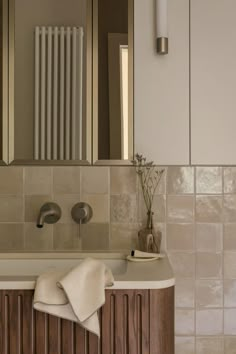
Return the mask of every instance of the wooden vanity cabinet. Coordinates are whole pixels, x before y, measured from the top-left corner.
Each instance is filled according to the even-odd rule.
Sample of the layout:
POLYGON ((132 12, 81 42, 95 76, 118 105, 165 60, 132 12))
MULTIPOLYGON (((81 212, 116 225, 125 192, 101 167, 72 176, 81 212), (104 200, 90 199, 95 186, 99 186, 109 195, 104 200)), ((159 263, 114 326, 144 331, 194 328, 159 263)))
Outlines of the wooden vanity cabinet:
POLYGON ((7 354, 174 354, 174 287, 158 290, 106 290, 106 303, 99 312, 101 327, 101 339, 86 331, 75 323, 32 310, 33 290, 0 290, 0 354, 7 354))

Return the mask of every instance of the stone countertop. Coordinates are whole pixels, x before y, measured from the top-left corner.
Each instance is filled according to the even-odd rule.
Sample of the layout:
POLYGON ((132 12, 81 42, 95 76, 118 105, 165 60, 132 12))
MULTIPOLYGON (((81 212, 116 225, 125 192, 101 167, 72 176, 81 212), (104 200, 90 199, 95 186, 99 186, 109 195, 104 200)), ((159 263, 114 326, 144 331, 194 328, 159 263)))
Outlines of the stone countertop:
POLYGON ((91 257, 100 259, 110 267, 113 273, 115 281, 113 286, 107 289, 162 289, 174 286, 175 282, 173 271, 167 256, 158 260, 150 262, 130 262, 126 260, 126 254, 122 253, 88 253, 84 252, 80 253, 71 252, 67 253, 8 253, 0 254, 0 290, 7 289, 34 289, 36 280, 38 275, 48 270, 62 270, 69 269, 77 264, 83 259, 87 257, 91 257))

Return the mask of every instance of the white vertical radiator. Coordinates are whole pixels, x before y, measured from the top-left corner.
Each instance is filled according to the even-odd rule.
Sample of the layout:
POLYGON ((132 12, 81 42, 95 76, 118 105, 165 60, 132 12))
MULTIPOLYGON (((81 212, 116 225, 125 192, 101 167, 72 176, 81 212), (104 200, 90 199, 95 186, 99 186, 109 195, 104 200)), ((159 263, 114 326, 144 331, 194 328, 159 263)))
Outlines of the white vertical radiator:
POLYGON ((82 108, 83 94, 82 90, 83 86, 82 82, 83 76, 83 28, 79 27, 36 27, 35 32, 35 106, 34 129, 34 160, 67 160, 82 159, 82 108))

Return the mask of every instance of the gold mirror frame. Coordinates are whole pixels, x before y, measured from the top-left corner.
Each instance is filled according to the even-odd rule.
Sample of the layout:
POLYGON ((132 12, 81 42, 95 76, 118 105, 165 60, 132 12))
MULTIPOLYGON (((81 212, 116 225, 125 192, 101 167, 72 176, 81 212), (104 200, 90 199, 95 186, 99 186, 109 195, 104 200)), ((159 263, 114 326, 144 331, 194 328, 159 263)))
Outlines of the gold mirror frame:
POLYGON ((3 12, 2 16, 3 20, 2 27, 2 56, 3 58, 2 67, 2 150, 3 160, 0 161, 0 165, 37 165, 41 166, 68 165, 97 165, 130 165, 133 158, 134 144, 133 128, 134 126, 134 111, 133 107, 134 99, 134 79, 133 77, 134 67, 133 63, 134 59, 133 51, 134 35, 134 0, 128 0, 128 40, 130 52, 129 57, 129 80, 132 84, 129 89, 129 116, 132 122, 131 132, 129 138, 130 143, 129 148, 129 156, 130 160, 98 160, 98 115, 97 111, 98 105, 98 36, 97 28, 98 24, 98 0, 87 0, 87 81, 86 104, 87 114, 86 118, 87 124, 87 135, 86 140, 87 156, 87 160, 38 160, 40 161, 26 159, 17 161, 14 157, 14 64, 14 46, 15 0, 2 0, 2 4, 3 12))

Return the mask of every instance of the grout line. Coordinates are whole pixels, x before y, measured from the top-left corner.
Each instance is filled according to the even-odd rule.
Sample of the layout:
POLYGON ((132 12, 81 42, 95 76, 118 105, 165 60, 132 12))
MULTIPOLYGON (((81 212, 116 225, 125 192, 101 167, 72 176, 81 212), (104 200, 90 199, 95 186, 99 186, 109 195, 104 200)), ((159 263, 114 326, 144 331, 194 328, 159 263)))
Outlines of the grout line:
POLYGON ((108 210, 109 214, 108 219, 108 240, 109 246, 108 248, 110 251, 111 247, 111 169, 112 168, 108 167, 108 172, 107 170, 108 176, 108 210))
POLYGON ((22 197, 23 201, 22 199, 23 205, 23 248, 25 251, 26 247, 26 220, 25 222, 26 216, 25 217, 26 210, 26 206, 25 208, 26 200, 25 189, 26 173, 26 169, 27 168, 23 167, 23 193, 22 197))
POLYGON ((194 176, 194 217, 193 224, 194 232, 193 230, 194 244, 195 263, 194 274, 194 315, 195 333, 195 353, 196 351, 196 344, 197 326, 197 298, 196 300, 197 294, 197 288, 196 290, 197 284, 197 244, 196 235, 197 237, 196 228, 197 225, 196 220, 196 185, 197 181, 196 174, 196 168, 195 166, 193 170, 194 176))
POLYGON ((167 200, 168 196, 167 193, 167 189, 168 177, 169 169, 170 168, 166 167, 165 172, 165 184, 164 188, 165 202, 165 231, 164 229, 165 233, 165 240, 164 251, 168 252, 167 245, 167 231, 168 215, 168 204, 167 200))
MULTIPOLYGON (((221 239, 222 246, 222 251, 221 249, 222 254, 221 258, 222 266, 222 278, 221 276, 222 290, 223 301, 222 305, 223 307, 222 322, 223 320, 222 327, 223 327, 222 330, 224 336, 225 317, 225 310, 224 312, 225 307, 225 303, 224 284, 224 169, 225 168, 221 167, 222 189, 222 205, 221 212, 222 214, 221 219, 222 229, 221 227, 222 236, 221 234, 222 240, 221 239)), ((224 352, 225 350, 225 340, 224 342, 224 352)))

